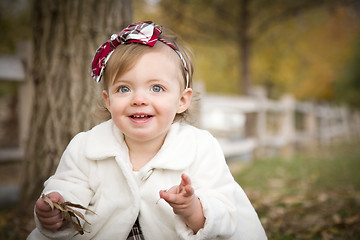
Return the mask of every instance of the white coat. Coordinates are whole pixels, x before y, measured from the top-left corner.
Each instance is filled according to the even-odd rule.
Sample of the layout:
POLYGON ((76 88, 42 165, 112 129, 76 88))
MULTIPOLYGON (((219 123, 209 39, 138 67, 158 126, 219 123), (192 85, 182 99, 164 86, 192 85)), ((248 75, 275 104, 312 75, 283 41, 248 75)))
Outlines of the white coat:
POLYGON ((207 131, 201 130, 183 123, 173 123, 163 145, 155 157, 139 170, 137 176, 133 173, 127 146, 123 139, 123 135, 111 120, 94 127, 91 131, 78 134, 70 143, 63 155, 55 174, 45 182, 44 193, 59 192, 65 200, 80 204, 92 210, 97 214, 86 212, 85 217, 91 225, 84 223, 84 229, 89 232, 82 235, 77 235, 74 229, 70 227, 54 232, 42 228, 36 217, 37 227, 27 239, 96 239, 103 240, 126 239, 138 215, 143 234, 146 240, 199 239, 232 239, 236 240, 267 239, 263 228, 256 213, 244 192, 234 180, 229 170, 218 142, 207 131), (179 185, 182 173, 186 173, 190 178, 196 194, 201 202, 206 220, 204 227, 194 234, 173 211, 171 207, 163 200, 159 201, 159 191, 170 188, 175 185, 179 185))

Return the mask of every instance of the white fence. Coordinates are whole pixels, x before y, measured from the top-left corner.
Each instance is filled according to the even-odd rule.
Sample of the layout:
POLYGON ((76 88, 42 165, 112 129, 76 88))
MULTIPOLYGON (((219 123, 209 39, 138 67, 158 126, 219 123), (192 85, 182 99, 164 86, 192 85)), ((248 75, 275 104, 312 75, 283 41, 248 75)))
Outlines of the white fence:
POLYGON ((295 149, 307 147, 317 147, 326 144, 330 144, 336 141, 340 141, 360 138, 360 114, 345 107, 334 106, 323 104, 317 104, 309 102, 299 102, 289 95, 285 96, 277 101, 267 99, 261 91, 254 97, 224 96, 216 95, 202 95, 199 103, 200 109, 198 126, 202 128, 209 130, 219 141, 227 158, 234 156, 250 159, 255 155, 266 156, 277 154, 285 154, 293 152, 295 149))

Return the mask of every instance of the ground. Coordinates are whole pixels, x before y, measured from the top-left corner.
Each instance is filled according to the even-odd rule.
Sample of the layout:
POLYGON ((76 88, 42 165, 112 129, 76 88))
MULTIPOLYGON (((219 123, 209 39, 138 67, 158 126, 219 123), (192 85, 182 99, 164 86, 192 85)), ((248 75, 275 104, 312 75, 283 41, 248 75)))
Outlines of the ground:
MULTIPOLYGON (((232 160, 229 164, 235 178, 244 189, 257 212, 270 240, 291 240, 295 239, 328 240, 342 239, 351 240, 359 239, 360 233, 360 176, 359 172, 360 166, 360 150, 358 142, 317 148, 312 152, 304 152, 300 155, 283 158, 258 159, 248 163, 232 160)), ((16 204, 10 207, 0 209, 0 239, 14 240, 19 239, 25 239, 27 235, 35 226, 31 215, 27 216, 16 213, 16 204)), ((0 166, 1 173, 9 177, 6 181, 11 181, 11 171, 15 171, 14 176, 18 176, 15 168, 0 166)))
POLYGON ((318 239, 326 240, 339 239, 354 240, 360 238, 360 176, 358 172, 360 168, 360 150, 357 143, 353 143, 315 149, 317 151, 287 158, 261 159, 242 167, 241 171, 233 175, 244 189, 258 213, 269 238, 281 240, 291 239, 318 239))

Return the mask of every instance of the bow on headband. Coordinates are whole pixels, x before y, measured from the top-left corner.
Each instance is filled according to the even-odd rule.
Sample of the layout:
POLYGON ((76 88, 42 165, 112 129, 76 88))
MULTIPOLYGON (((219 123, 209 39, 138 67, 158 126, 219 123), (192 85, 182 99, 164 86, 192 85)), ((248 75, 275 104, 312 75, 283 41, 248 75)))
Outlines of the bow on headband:
POLYGON ((158 40, 164 43, 173 49, 177 53, 181 60, 185 70, 186 74, 186 88, 190 87, 189 86, 189 72, 185 61, 180 51, 172 44, 159 37, 162 32, 162 26, 156 25, 150 21, 145 22, 140 22, 132 24, 127 27, 118 34, 113 34, 110 39, 100 46, 97 50, 91 65, 91 75, 96 82, 100 82, 103 72, 110 57, 113 52, 119 44, 137 43, 146 45, 152 48, 158 40))

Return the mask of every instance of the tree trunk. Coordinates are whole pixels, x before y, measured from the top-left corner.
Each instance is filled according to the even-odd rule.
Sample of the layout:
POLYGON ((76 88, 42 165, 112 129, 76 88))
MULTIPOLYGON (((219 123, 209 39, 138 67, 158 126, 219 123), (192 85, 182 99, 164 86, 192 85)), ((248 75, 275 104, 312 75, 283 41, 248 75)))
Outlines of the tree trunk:
MULTIPOLYGON (((249 67, 250 57, 251 43, 251 39, 249 35, 249 30, 251 22, 250 21, 249 4, 249 0, 240 0, 241 7, 239 37, 240 37, 239 46, 241 61, 241 74, 240 89, 242 90, 242 94, 246 96, 250 96, 251 86, 251 80, 249 67)), ((251 113, 247 115, 245 125, 245 136, 250 138, 254 138, 256 134, 255 132, 256 120, 256 115, 251 113)))
POLYGON ((240 0, 241 8, 239 29, 240 45, 241 69, 241 77, 240 88, 245 96, 250 94, 250 73, 249 69, 250 43, 249 31, 250 21, 249 12, 248 8, 249 2, 248 0, 240 0))
POLYGON ((43 187, 43 183, 55 170, 63 151, 73 136, 80 131, 88 130, 99 121, 94 117, 94 113, 101 103, 101 89, 90 76, 90 63, 97 47, 110 37, 112 33, 117 33, 132 21, 132 11, 131 0, 107 0, 103 1, 91 0, 56 0, 50 1, 36 0, 33 6, 33 45, 34 49, 33 66, 31 77, 34 85, 34 101, 28 140, 24 162, 22 188, 20 200, 24 205, 20 208, 24 211, 32 211, 32 207, 43 187))

